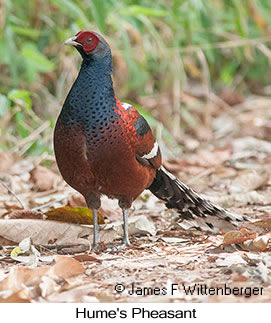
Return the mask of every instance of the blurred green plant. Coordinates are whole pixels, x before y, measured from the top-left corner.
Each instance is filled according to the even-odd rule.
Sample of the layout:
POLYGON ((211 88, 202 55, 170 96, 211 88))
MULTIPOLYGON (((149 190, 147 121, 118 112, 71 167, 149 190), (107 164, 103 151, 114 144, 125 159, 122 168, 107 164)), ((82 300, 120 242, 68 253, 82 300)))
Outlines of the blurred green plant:
MULTIPOLYGON (((16 144, 14 138, 28 138, 33 130, 42 125, 42 115, 54 117, 77 71, 70 67, 79 63, 80 59, 73 51, 62 46, 64 40, 82 29, 99 30, 111 44, 116 67, 115 80, 118 86, 118 94, 135 102, 139 95, 153 95, 159 93, 168 93, 172 98, 172 105, 161 118, 169 130, 175 124, 174 129, 180 127, 178 116, 193 127, 195 123, 189 109, 180 113, 179 94, 184 87, 189 88, 190 82, 203 83, 210 77, 210 86, 215 90, 227 85, 237 86, 243 90, 260 89, 270 82, 271 74, 265 72, 270 63, 271 24, 270 26, 271 4, 270 0, 132 0, 59 0, 39 1, 3 0, 0 4, 0 64, 1 68, 0 83, 0 107, 1 145, 8 148, 16 144), (52 112, 51 106, 55 107, 52 112)), ((47 128, 30 142, 24 152, 39 153, 48 150, 48 133, 47 128)))

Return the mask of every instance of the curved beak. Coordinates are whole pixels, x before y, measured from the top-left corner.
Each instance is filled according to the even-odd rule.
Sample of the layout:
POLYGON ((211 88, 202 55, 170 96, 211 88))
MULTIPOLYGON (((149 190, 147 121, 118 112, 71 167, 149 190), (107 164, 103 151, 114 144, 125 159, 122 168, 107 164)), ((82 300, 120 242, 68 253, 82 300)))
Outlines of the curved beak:
POLYGON ((79 46, 83 46, 78 42, 75 40, 78 38, 74 37, 70 37, 72 38, 68 38, 64 43, 64 45, 79 46))

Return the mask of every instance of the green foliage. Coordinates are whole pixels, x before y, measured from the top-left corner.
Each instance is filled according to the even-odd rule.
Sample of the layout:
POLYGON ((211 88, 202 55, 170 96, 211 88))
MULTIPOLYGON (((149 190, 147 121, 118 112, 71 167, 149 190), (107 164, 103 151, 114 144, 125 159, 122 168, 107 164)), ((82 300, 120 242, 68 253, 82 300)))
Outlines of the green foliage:
POLYGON ((30 92, 26 90, 22 90, 12 89, 8 94, 8 98, 15 103, 17 103, 27 110, 30 110, 32 106, 32 104, 30 96, 30 92))
MULTIPOLYGON (((263 44, 270 48, 270 32, 271 0, 169 0, 160 1, 144 0, 60 0, 38 1, 7 0, 1 5, 0 48, 1 83, 0 92, 0 118, 10 112, 10 120, 16 124, 9 133, 13 136, 23 138, 31 135, 31 129, 37 128, 41 121, 38 106, 42 106, 42 111, 45 116, 47 103, 42 97, 38 99, 40 93, 46 91, 53 97, 63 100, 63 95, 59 90, 65 83, 65 73, 68 65, 64 63, 64 57, 69 57, 71 64, 79 62, 78 56, 71 50, 62 46, 64 40, 83 28, 100 31, 114 48, 118 48, 121 58, 128 64, 129 72, 117 92, 127 97, 130 92, 144 94, 152 94, 172 91, 173 84, 182 87, 184 80, 202 82, 203 66, 198 54, 201 50, 205 58, 213 87, 231 85, 242 72, 242 82, 237 84, 246 89, 253 80, 260 88, 270 83, 271 73, 264 73, 270 66, 270 61, 257 46, 263 44), (249 39, 259 39, 252 46, 249 39)), ((47 143, 42 137, 36 142, 32 143, 27 151, 42 152, 47 143)), ((181 116, 192 124, 189 111, 182 111, 181 116)), ((64 94, 69 89, 64 88, 64 94)))
POLYGON ((5 96, 0 94, 0 118, 6 113, 8 112, 10 105, 10 100, 5 96))

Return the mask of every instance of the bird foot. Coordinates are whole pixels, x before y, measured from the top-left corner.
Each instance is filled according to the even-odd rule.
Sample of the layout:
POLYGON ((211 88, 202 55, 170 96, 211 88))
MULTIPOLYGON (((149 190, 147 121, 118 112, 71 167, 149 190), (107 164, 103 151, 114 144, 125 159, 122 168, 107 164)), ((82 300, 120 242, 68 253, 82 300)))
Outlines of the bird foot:
POLYGON ((122 242, 120 243, 111 243, 107 245, 107 249, 108 253, 114 254, 119 252, 123 252, 124 251, 131 246, 129 242, 122 242))
POLYGON ((121 251, 125 251, 125 249, 130 247, 131 245, 129 241, 124 241, 120 243, 114 243, 106 244, 103 242, 92 244, 91 249, 90 247, 88 253, 93 253, 93 252, 98 254, 99 253, 104 252, 113 253, 111 254, 117 253, 121 251))
POLYGON ((106 250, 107 248, 107 246, 102 242, 98 243, 92 244, 91 248, 89 249, 88 253, 92 253, 92 252, 96 253, 100 253, 106 250))

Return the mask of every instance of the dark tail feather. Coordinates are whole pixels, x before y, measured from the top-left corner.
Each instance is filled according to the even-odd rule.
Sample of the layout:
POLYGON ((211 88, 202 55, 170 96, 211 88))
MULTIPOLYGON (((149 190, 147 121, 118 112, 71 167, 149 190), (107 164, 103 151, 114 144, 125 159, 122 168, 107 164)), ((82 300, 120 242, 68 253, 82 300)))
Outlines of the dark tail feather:
POLYGON ((220 207, 213 204, 199 195, 169 172, 162 166, 157 170, 155 178, 149 189, 154 195, 165 202, 168 209, 175 209, 179 214, 179 218, 183 221, 179 224, 185 229, 193 227, 203 230, 217 233, 221 228, 224 232, 232 229, 239 224, 237 223, 243 221, 249 221, 246 217, 232 213, 220 207))

